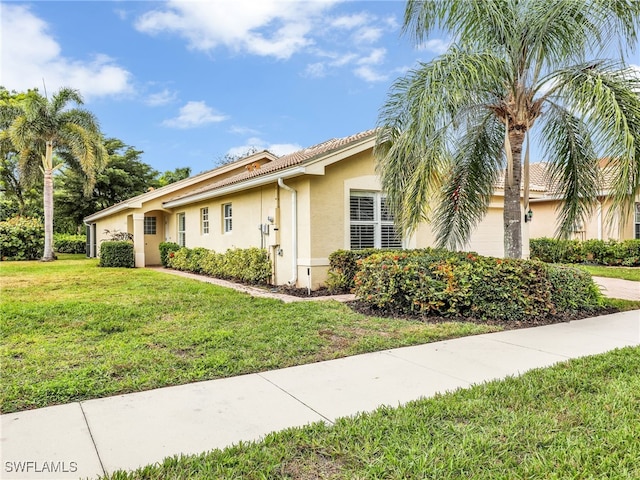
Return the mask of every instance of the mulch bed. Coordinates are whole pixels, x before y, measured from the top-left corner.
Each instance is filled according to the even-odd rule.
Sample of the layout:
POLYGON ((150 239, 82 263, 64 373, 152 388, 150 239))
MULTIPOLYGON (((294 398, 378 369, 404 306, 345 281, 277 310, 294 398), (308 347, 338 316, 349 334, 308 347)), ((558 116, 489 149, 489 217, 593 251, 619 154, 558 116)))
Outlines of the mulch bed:
MULTIPOLYGON (((474 317, 450 316, 450 317, 404 314, 392 311, 377 309, 363 302, 357 300, 344 303, 354 311, 363 315, 390 318, 405 319, 430 323, 440 323, 456 321, 463 322, 471 322, 486 325, 497 325, 506 330, 532 327, 562 323, 602 315, 617 313, 618 309, 611 307, 604 307, 599 309, 564 313, 552 315, 543 318, 520 320, 486 320, 474 317)), ((330 296, 336 293, 326 289, 312 290, 310 296, 307 289, 282 286, 271 289, 279 293, 305 298, 325 296, 330 296)))
POLYGON ((504 330, 526 328, 568 322, 591 317, 619 312, 619 309, 611 307, 605 307, 599 309, 575 312, 568 312, 560 314, 551 315, 543 318, 536 318, 521 320, 504 320, 492 319, 488 320, 470 316, 452 316, 448 317, 428 315, 416 315, 406 314, 373 308, 369 305, 360 301, 354 301, 345 303, 355 312, 370 316, 404 319, 429 323, 439 323, 456 321, 463 322, 472 322, 477 324, 501 326, 504 330))

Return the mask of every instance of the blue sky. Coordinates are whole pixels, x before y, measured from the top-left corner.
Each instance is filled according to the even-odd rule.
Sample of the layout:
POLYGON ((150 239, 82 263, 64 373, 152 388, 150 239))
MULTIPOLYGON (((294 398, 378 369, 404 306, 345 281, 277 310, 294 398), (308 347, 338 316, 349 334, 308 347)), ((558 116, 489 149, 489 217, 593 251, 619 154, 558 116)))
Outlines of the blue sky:
POLYGON ((1 2, 1 63, 0 84, 11 90, 43 89, 43 78, 49 95, 63 85, 79 89, 85 99, 85 107, 95 113, 106 136, 117 138, 145 152, 141 159, 160 171, 189 166, 194 174, 212 168, 227 154, 241 154, 254 147, 283 154, 333 138, 347 136, 373 127, 392 82, 421 60, 427 61, 445 50, 448 39, 433 37, 418 50, 400 31, 405 1, 370 1, 216 0, 207 2, 145 1, 69 1, 1 2))

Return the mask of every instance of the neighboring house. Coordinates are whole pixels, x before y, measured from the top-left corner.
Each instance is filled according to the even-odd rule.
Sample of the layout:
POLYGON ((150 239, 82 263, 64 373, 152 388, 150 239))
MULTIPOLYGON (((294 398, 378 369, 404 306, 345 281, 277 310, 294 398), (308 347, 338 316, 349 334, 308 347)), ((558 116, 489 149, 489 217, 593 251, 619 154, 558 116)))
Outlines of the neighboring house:
MULTIPOLYGON (((635 194, 634 201, 626 221, 610 212, 612 205, 611 195, 608 187, 612 181, 607 174, 606 160, 602 160, 601 165, 603 172, 604 184, 597 197, 594 210, 590 216, 575 226, 572 238, 580 240, 596 239, 603 240, 615 240, 640 239, 640 193, 635 194)), ((531 165, 530 177, 533 191, 533 183, 538 184, 542 187, 536 195, 531 194, 530 207, 533 213, 533 220, 530 225, 530 238, 551 237, 556 236, 557 224, 558 217, 557 212, 562 203, 562 197, 554 193, 555 189, 547 174, 548 164, 542 162, 531 165)))
MULTIPOLYGON (((318 288, 326 281, 330 253, 339 249, 357 249, 369 247, 394 248, 414 248, 434 245, 434 239, 428 224, 422 225, 411 238, 401 238, 388 211, 374 163, 375 132, 371 130, 344 138, 335 139, 280 157, 264 151, 212 170, 149 192, 98 212, 85 218, 89 234, 90 256, 98 256, 99 242, 109 237, 104 230, 127 232, 133 234, 136 267, 160 264, 159 243, 169 240, 190 248, 202 247, 221 252, 231 248, 261 247, 267 249, 273 264, 273 283, 318 288)), ((503 256, 502 189, 496 189, 487 216, 472 235, 468 248, 481 254, 503 256)), ((531 185, 531 203, 536 215, 532 223, 523 223, 524 254, 528 255, 529 227, 553 222, 547 203, 543 203, 546 193, 545 185, 531 185)))

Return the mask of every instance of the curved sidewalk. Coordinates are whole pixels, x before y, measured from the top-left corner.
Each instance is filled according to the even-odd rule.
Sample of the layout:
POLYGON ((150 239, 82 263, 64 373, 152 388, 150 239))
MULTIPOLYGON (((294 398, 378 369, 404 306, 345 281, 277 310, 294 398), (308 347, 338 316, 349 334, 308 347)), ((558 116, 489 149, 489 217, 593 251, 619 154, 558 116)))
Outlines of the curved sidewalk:
POLYGON ((411 400, 461 388, 477 383, 523 373, 533 368, 544 367, 572 358, 601 353, 620 347, 640 345, 640 311, 631 311, 559 324, 480 335, 396 349, 254 374, 160 389, 2 415, 1 478, 63 479, 96 476, 119 469, 133 469, 179 454, 194 454, 244 441, 256 440, 273 431, 318 421, 332 423, 339 417, 372 410, 381 405, 395 406, 411 400))
POLYGON ((622 299, 640 301, 640 282, 625 280, 614 278, 600 277, 594 276, 593 279, 600 287, 603 294, 608 297, 622 299))

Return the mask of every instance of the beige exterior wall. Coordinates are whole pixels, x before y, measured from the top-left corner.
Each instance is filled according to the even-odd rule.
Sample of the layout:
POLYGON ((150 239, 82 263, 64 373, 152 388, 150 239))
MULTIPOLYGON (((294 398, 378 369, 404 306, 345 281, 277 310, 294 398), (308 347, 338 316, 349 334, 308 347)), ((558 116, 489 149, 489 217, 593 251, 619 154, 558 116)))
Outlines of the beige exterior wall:
MULTIPOLYGON (((630 212, 629 217, 626 223, 619 221, 615 216, 611 215, 612 199, 601 196, 592 213, 584 222, 577 226, 572 238, 580 240, 598 239, 605 240, 625 240, 634 238, 635 231, 633 206, 630 212)), ((552 238, 556 236, 558 224, 558 211, 561 205, 559 199, 532 203, 532 209, 535 218, 531 224, 531 238, 538 238, 545 237, 552 238)), ((640 202, 640 194, 635 201, 640 202)))

